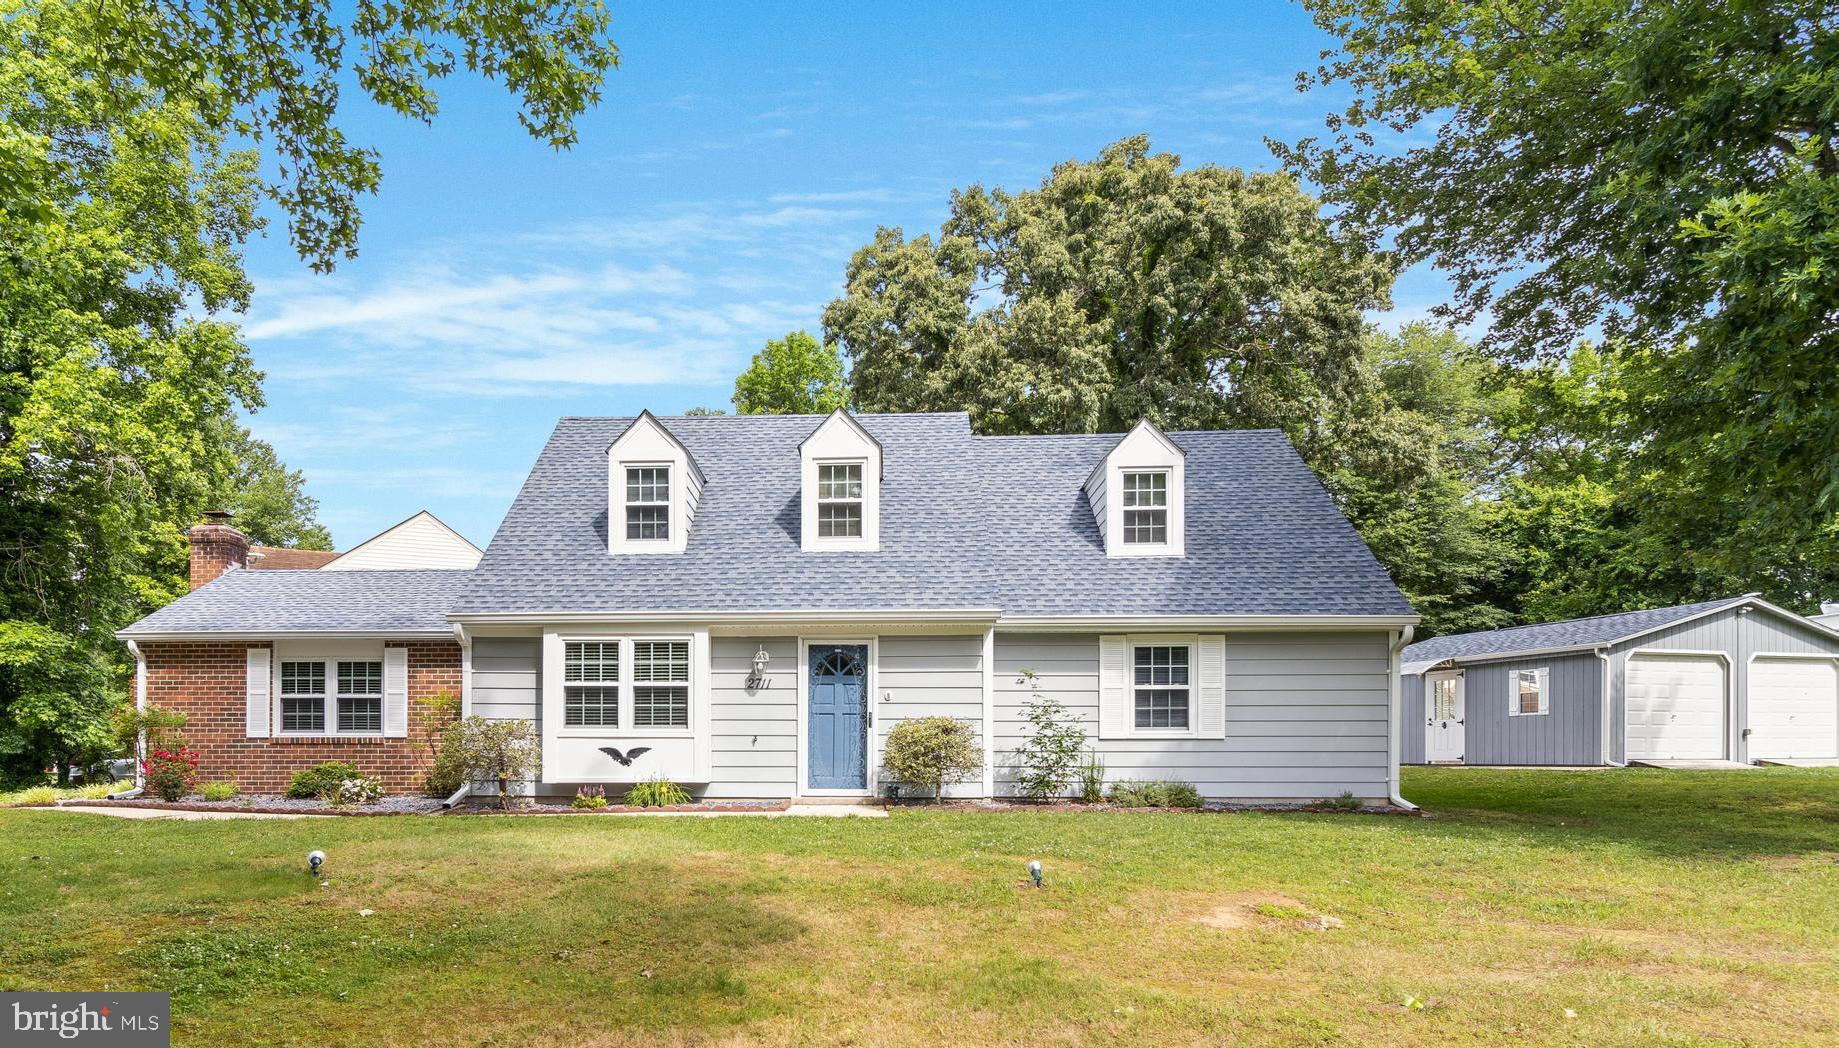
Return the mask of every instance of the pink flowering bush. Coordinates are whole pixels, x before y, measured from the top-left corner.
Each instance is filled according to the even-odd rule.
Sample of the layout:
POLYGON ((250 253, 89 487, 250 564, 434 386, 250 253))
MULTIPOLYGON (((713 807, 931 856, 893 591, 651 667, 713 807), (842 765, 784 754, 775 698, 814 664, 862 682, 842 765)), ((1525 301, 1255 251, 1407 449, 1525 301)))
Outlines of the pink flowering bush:
POLYGON ((168 802, 177 801, 195 788, 199 780, 199 754, 182 744, 172 749, 156 749, 140 763, 144 789, 168 802))

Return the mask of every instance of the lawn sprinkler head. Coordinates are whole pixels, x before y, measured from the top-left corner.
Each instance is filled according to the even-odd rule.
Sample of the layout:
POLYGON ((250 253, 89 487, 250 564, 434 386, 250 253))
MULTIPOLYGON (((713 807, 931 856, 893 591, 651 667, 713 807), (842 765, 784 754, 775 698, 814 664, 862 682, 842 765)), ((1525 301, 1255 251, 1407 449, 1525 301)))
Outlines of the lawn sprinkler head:
POLYGON ((309 872, 316 876, 326 859, 326 855, 323 851, 315 849, 309 852, 307 858, 309 865, 309 872))
POLYGON ((1036 889, 1044 887, 1043 870, 1042 863, 1038 860, 1031 860, 1028 865, 1028 870, 1036 889))

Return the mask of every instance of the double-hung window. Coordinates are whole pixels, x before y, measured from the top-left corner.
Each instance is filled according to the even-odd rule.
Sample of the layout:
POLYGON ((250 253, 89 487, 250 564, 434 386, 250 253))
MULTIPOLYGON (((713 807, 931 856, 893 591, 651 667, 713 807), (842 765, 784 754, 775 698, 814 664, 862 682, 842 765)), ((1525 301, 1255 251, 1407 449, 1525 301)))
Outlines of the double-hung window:
POLYGON ((635 641, 633 645, 633 724, 635 728, 687 728, 689 724, 689 644, 685 641, 635 641))
POLYGON ((668 540, 670 524, 670 468, 666 466, 643 466, 626 468, 626 539, 631 540, 668 540))
POLYGON ((863 489, 863 464, 859 462, 844 463, 818 463, 817 524, 819 537, 861 537, 863 533, 864 496, 863 489))
POLYGON ((383 670, 381 661, 338 661, 337 666, 337 703, 336 724, 339 733, 380 733, 382 729, 383 707, 383 670))
POLYGON ((1145 731, 1187 731, 1192 723, 1192 693, 1190 675, 1190 648, 1186 645, 1136 645, 1132 652, 1134 728, 1145 731))
POLYGON ((281 731, 286 732, 319 733, 326 731, 326 663, 319 661, 283 661, 280 665, 280 697, 281 731))
POLYGON ((1168 540, 1168 473, 1164 471, 1125 471, 1122 477, 1124 543, 1129 544, 1166 544, 1168 540))
POLYGON ((1510 716, 1528 716, 1543 715, 1549 713, 1549 670, 1542 668, 1514 670, 1511 675, 1510 716))
POLYGON ((564 725, 571 727, 617 727, 619 723, 620 642, 616 640, 583 642, 571 641, 566 643, 564 657, 564 725))

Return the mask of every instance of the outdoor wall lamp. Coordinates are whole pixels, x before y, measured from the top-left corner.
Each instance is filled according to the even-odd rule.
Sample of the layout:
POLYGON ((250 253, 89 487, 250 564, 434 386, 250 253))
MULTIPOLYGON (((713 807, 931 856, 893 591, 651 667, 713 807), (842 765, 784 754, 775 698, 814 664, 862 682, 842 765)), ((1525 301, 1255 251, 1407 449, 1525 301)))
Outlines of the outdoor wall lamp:
POLYGON ((762 643, 752 658, 752 672, 747 683, 753 686, 758 686, 763 682, 765 673, 770 660, 770 655, 762 643))

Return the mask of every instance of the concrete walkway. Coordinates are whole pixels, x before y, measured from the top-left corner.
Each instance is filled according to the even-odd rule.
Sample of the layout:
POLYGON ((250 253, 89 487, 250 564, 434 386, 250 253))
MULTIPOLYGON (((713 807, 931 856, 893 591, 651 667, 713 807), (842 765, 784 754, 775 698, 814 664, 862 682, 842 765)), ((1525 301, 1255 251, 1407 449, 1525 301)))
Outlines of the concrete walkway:
POLYGON ((1635 760, 1629 762, 1630 766, 1637 767, 1670 770, 1710 771, 1757 771, 1759 766, 1727 760, 1699 759, 1701 760, 1635 760))
POLYGON ((1807 768, 1822 768, 1839 767, 1839 759, 1829 758, 1783 758, 1759 760, 1760 764, 1770 766, 1807 768))

